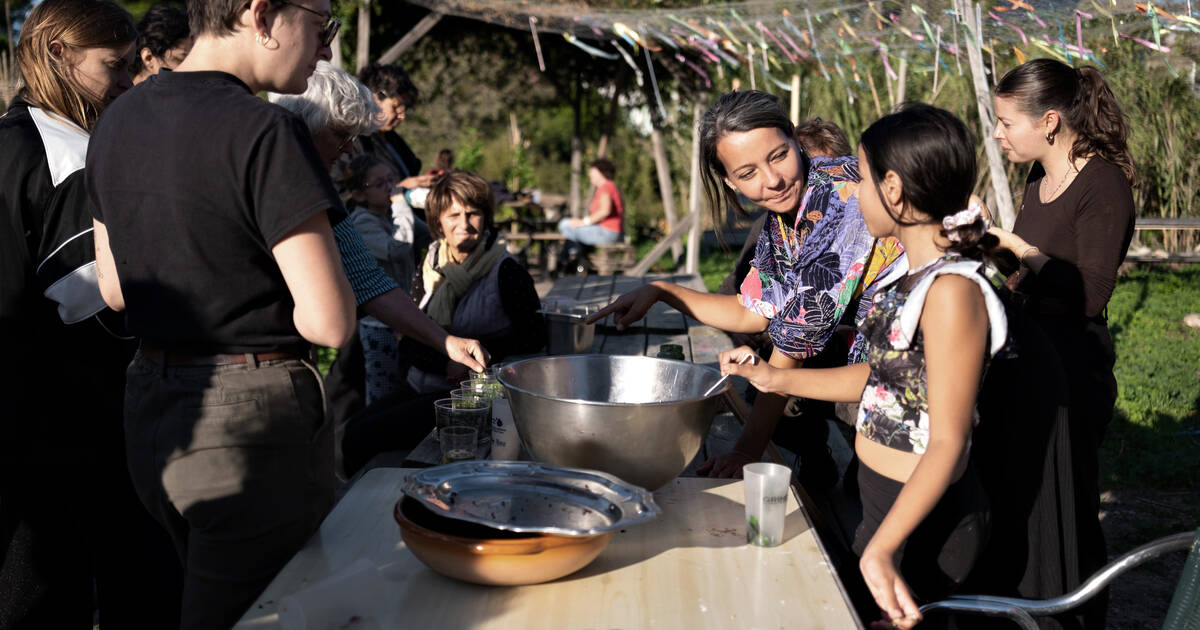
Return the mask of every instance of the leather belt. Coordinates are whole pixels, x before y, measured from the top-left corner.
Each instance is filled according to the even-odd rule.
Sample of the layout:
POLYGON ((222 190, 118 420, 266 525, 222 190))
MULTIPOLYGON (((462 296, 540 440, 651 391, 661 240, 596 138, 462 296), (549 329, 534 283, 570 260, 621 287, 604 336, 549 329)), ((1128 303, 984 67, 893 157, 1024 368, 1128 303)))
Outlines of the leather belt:
POLYGON ((214 354, 202 355, 171 352, 156 348, 143 345, 140 349, 142 356, 156 363, 169 366, 215 366, 241 364, 247 363, 247 357, 251 356, 258 362, 299 359, 309 359, 308 353, 297 351, 280 351, 232 354, 214 354))

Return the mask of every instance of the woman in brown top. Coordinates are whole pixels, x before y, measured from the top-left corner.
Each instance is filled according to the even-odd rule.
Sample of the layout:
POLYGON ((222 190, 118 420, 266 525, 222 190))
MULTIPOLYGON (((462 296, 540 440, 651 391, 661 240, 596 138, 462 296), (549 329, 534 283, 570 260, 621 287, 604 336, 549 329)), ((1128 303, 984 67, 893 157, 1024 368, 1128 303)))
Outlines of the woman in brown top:
MULTIPOLYGON (((1011 232, 994 227, 992 231, 1023 263, 1010 282, 1026 314, 1046 332, 1061 360, 1069 386, 1069 431, 1078 543, 1077 576, 1069 566, 1063 587, 1068 590, 1106 563, 1105 546, 1098 519, 1098 448, 1114 410, 1118 387, 1113 374, 1115 355, 1104 312, 1115 285, 1118 266, 1122 263, 1133 235, 1134 213, 1131 191, 1136 172, 1127 145, 1129 122, 1099 71, 1089 66, 1076 69, 1051 59, 1036 59, 1007 72, 996 88, 995 103, 998 123, 994 136, 1010 159, 1018 163, 1036 161, 1027 179, 1021 209, 1011 232)), ((1086 627, 1103 627, 1104 601, 1084 615, 1086 627)))

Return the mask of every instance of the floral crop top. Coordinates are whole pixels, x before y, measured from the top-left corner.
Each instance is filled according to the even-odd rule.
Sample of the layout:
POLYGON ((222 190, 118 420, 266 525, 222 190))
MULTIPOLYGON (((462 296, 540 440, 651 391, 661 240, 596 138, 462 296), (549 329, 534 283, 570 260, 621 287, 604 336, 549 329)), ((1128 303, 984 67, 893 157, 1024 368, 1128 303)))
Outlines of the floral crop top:
MULTIPOLYGON (((949 254, 905 275, 889 277, 874 296, 872 305, 859 329, 867 341, 866 360, 871 369, 863 392, 856 423, 856 430, 868 439, 901 451, 924 454, 929 438, 929 425, 926 370, 922 331, 918 327, 927 292, 938 275, 959 274, 975 281, 983 293, 989 320, 989 353, 984 364, 1003 348, 1007 338, 1007 322, 1002 303, 982 271, 980 262, 949 254)), ((978 424, 978 413, 973 411, 974 423, 978 424)))

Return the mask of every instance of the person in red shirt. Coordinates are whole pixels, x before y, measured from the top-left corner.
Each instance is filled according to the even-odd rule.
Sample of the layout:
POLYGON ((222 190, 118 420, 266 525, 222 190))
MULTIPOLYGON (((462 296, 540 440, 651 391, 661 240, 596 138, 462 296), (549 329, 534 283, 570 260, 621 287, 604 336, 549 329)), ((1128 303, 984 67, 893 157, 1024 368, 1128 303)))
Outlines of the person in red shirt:
POLYGON ((595 188, 595 193, 589 205, 589 215, 584 218, 566 218, 559 222, 558 229, 568 240, 588 245, 614 244, 621 241, 623 237, 623 200, 613 180, 615 173, 615 167, 611 161, 601 158, 592 162, 588 172, 589 180, 595 188))

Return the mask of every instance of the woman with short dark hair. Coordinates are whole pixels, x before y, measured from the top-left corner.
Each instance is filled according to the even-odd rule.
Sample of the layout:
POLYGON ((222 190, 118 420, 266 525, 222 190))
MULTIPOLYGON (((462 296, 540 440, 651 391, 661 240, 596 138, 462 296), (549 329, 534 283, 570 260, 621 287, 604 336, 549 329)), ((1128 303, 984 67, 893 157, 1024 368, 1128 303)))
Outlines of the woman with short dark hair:
MULTIPOLYGON (((434 239, 424 260, 413 295, 432 320, 452 334, 478 339, 494 360, 537 352, 545 345, 545 324, 539 312, 540 302, 531 276, 507 251, 506 244, 493 227, 495 203, 490 184, 474 173, 453 169, 435 180, 427 201, 429 228, 434 239)), ((406 337, 400 341, 400 356, 409 359, 406 391, 399 391, 374 404, 349 421, 343 443, 347 473, 351 473, 381 451, 412 448, 433 428, 433 401, 444 396, 468 376, 465 368, 406 337)))

